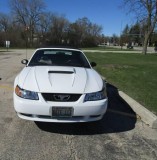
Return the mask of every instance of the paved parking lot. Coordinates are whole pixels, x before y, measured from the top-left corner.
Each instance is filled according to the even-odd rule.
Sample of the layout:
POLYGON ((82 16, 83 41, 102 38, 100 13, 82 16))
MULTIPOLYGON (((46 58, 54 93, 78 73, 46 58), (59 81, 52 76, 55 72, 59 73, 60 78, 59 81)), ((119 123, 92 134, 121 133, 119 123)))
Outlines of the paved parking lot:
MULTIPOLYGON (((16 75, 24 66, 19 62, 25 57, 26 50, 15 50, 11 52, 0 52, 0 160, 25 160, 29 159, 34 160, 53 160, 51 159, 60 160, 84 160, 109 159, 113 160, 118 159, 128 159, 157 160, 157 130, 151 129, 137 118, 135 113, 131 109, 118 95, 117 88, 109 84, 108 83, 109 106, 108 110, 102 121, 99 122, 78 124, 64 124, 46 123, 26 121, 19 119, 14 111, 13 106, 12 94, 13 90, 13 82, 16 75)), ((33 50, 27 50, 28 56, 29 58, 33 50)))

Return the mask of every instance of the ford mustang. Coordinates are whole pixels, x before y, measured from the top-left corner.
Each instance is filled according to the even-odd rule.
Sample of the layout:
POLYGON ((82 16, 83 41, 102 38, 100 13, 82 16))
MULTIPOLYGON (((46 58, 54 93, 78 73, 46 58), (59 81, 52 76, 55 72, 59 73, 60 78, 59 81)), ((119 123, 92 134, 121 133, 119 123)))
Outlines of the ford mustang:
POLYGON ((96 121, 102 119, 107 109, 108 101, 106 90, 106 85, 99 74, 91 67, 97 66, 95 62, 89 63, 88 59, 82 51, 78 49, 64 48, 38 48, 34 53, 30 60, 24 59, 20 62, 26 65, 20 73, 16 76, 14 83, 14 107, 16 112, 19 117, 23 119, 35 121, 50 122, 83 122, 96 121))

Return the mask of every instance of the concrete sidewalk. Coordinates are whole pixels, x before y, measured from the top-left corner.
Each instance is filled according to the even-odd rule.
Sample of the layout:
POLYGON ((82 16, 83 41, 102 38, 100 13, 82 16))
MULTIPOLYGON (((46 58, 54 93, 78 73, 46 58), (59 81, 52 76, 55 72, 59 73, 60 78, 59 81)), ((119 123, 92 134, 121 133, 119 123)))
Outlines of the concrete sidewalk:
POLYGON ((94 50, 90 49, 92 50, 83 50, 83 52, 90 52, 95 53, 93 52, 106 53, 141 53, 141 51, 133 51, 135 50, 128 51, 122 50, 118 51, 114 50, 116 51, 112 50, 94 50))
MULTIPOLYGON (((117 50, 119 51, 115 50, 91 50, 93 49, 89 50, 90 49, 86 50, 83 50, 83 52, 90 52, 95 53, 93 52, 106 53, 137 53, 142 54, 142 51, 140 50, 135 50, 137 49, 133 50, 129 50, 131 51, 125 50, 117 50)), ((153 54, 156 52, 149 50, 151 51, 146 52, 149 54, 153 54)))

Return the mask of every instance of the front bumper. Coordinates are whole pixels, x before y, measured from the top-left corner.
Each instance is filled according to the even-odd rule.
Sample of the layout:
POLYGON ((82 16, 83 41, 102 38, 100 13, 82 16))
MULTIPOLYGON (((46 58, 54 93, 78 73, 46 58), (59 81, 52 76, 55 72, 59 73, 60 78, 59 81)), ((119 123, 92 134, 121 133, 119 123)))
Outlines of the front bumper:
POLYGON ((102 100, 96 101, 92 101, 84 102, 83 103, 85 94, 81 96, 78 101, 74 102, 53 102, 45 101, 40 93, 38 94, 39 96, 39 100, 31 100, 25 99, 18 97, 14 92, 14 107, 17 114, 20 118, 28 120, 46 122, 59 122, 63 123, 78 122, 87 122, 101 120, 107 109, 108 101, 108 99, 107 98, 102 100), (51 116, 52 112, 52 107, 73 107, 74 111, 73 115, 72 117, 54 118, 51 116))

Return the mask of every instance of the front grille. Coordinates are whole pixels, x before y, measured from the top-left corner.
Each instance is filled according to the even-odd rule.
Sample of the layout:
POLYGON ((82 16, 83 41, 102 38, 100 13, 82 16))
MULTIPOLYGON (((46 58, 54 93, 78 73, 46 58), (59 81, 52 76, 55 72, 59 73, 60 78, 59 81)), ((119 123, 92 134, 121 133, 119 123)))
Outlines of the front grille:
POLYGON ((45 100, 45 101, 49 101, 62 102, 74 102, 78 100, 80 98, 81 94, 65 94, 51 93, 42 93, 42 95, 45 100))

